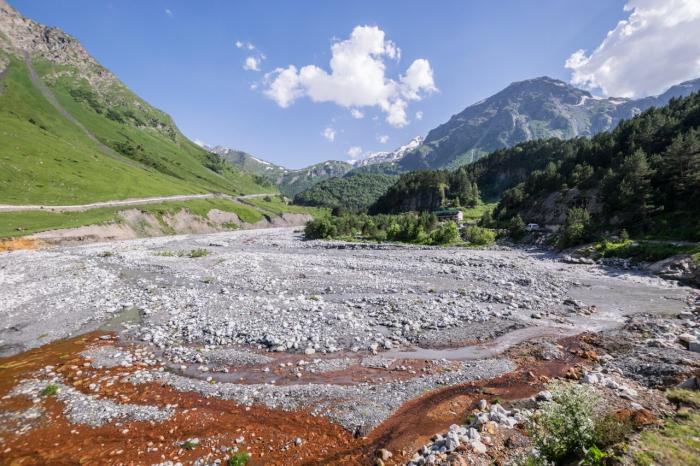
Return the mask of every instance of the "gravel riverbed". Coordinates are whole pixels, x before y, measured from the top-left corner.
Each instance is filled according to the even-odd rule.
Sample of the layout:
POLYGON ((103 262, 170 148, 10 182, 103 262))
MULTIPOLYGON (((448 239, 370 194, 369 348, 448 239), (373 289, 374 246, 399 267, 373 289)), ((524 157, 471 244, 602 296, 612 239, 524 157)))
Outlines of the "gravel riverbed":
MULTIPOLYGON (((269 229, 216 234, 154 238, 0 254, 0 352, 8 356, 62 338, 100 328, 119 332, 118 348, 94 348, 82 354, 96 367, 128 367, 139 361, 145 365, 130 376, 130 383, 158 382, 185 391, 287 410, 303 409, 326 416, 352 431, 367 432, 412 398, 436 387, 495 377, 515 369, 514 364, 502 355, 509 347, 539 336, 560 336, 618 328, 636 314, 674 314, 686 309, 689 290, 658 278, 596 265, 566 264, 545 253, 498 247, 484 250, 305 241, 292 229, 269 229), (238 383, 212 377, 242 368, 268 373, 284 357, 300 357, 289 370, 299 378, 298 383, 238 383), (410 377, 355 382, 346 377, 355 370, 411 373, 410 377), (431 360, 430 369, 412 370, 412 360, 431 360), (304 382, 307 375, 328 376, 326 383, 304 382), (126 349, 126 343, 142 348, 135 354, 126 349)), ((96 413, 80 422, 99 422, 104 408, 66 389, 62 397, 96 413)), ((29 393, 41 385, 30 380, 21 387, 29 393)))

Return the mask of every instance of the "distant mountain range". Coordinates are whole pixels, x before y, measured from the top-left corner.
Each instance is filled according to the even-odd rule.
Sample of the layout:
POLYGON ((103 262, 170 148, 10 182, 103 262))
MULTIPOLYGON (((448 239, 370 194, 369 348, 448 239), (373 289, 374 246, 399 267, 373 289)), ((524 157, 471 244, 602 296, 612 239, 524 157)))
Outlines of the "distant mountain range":
POLYGON ((394 171, 392 167, 408 153, 421 145, 423 138, 418 136, 407 143, 392 151, 375 152, 371 153, 365 158, 353 162, 335 161, 328 161, 319 163, 300 169, 289 169, 266 161, 242 151, 221 146, 208 147, 203 146, 208 150, 220 156, 227 161, 254 175, 265 178, 269 182, 277 186, 281 193, 291 198, 303 191, 322 181, 332 178, 341 177, 348 173, 356 170, 361 173, 374 172, 372 166, 380 167, 376 170, 383 173, 398 171, 397 167, 394 171))
POLYGON ((611 98, 596 98, 586 91, 547 76, 513 83, 498 93, 468 107, 445 123, 430 131, 421 146, 406 154, 398 163, 404 171, 426 168, 451 168, 475 161, 491 152, 531 140, 555 137, 565 139, 581 136, 590 136, 612 129, 623 119, 628 119, 650 108, 666 105, 671 98, 685 96, 700 90, 700 79, 686 82, 672 87, 661 95, 639 99, 611 98))
POLYGON ((382 163, 392 163, 399 162, 408 153, 419 147, 423 143, 423 139, 421 136, 417 136, 409 141, 408 143, 392 151, 372 152, 365 158, 357 160, 353 164, 355 168, 382 163))
POLYGON ((231 162, 254 174, 265 176, 284 193, 291 197, 321 181, 354 173, 370 173, 393 174, 420 169, 452 168, 475 161, 494 151, 532 140, 551 138, 568 139, 580 136, 591 136, 614 128, 621 120, 631 118, 648 109, 665 105, 674 97, 683 97, 700 90, 700 78, 673 86, 661 95, 637 99, 595 97, 589 92, 548 76, 513 83, 498 93, 468 107, 445 123, 430 131, 425 138, 418 136, 393 151, 371 153, 364 158, 351 163, 338 161, 323 162, 300 170, 290 170, 267 162, 240 151, 218 147, 210 149, 231 162))

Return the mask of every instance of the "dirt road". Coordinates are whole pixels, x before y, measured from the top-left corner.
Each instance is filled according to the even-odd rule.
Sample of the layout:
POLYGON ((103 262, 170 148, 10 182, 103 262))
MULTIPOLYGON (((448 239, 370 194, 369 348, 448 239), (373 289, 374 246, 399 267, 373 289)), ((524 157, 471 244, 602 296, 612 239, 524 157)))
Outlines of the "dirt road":
POLYGON ((40 211, 43 210, 54 212, 59 212, 82 211, 100 208, 133 206, 153 204, 165 202, 183 201, 199 199, 210 199, 214 198, 236 200, 255 198, 270 195, 269 193, 250 194, 238 196, 234 196, 218 193, 206 193, 204 194, 195 194, 164 196, 107 201, 76 205, 14 205, 0 204, 0 212, 40 211))

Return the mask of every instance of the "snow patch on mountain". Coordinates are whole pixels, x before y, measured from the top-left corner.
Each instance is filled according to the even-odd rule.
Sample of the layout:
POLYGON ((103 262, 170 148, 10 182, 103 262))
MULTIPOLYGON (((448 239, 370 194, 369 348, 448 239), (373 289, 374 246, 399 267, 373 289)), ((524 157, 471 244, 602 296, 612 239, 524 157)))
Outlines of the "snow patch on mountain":
POLYGON ((393 151, 370 152, 365 158, 357 160, 352 164, 356 167, 359 167, 381 163, 392 162, 396 162, 400 160, 409 152, 420 146, 423 142, 423 137, 417 136, 412 139, 406 144, 401 146, 393 151))

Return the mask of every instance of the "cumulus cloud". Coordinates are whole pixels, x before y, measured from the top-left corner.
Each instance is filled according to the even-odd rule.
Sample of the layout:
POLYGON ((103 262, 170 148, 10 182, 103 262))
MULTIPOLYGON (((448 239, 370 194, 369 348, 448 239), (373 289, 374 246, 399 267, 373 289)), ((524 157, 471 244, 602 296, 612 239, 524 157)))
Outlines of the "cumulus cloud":
POLYGON ((600 91, 603 95, 626 97, 637 97, 656 94, 679 82, 700 77, 700 0, 629 0, 624 9, 629 12, 629 17, 619 22, 607 35, 601 44, 590 55, 583 50, 575 51, 564 64, 572 71, 572 84, 600 91))
POLYGON ((398 60, 401 53, 399 48, 392 42, 386 39, 384 31, 375 26, 356 26, 348 39, 334 43, 331 48, 330 72, 313 65, 307 65, 300 68, 290 64, 287 68, 279 68, 266 76, 267 87, 265 94, 282 107, 287 107, 297 99, 306 96, 315 102, 331 102, 343 107, 359 111, 363 107, 377 107, 385 113, 387 122, 396 127, 405 126, 408 122, 406 111, 409 101, 421 100, 425 95, 436 90, 432 69, 427 59, 416 59, 397 81, 386 76, 385 60, 398 60))
POLYGON ((347 154, 350 158, 350 159, 355 160, 359 159, 363 154, 363 151, 361 147, 357 146, 353 146, 348 149, 347 154))
POLYGON ((329 127, 326 127, 322 133, 324 137, 325 138, 329 141, 332 142, 335 140, 336 132, 333 128, 329 127))
POLYGON ((259 64, 260 66, 261 58, 252 56, 248 56, 245 60, 243 67, 244 70, 255 71, 260 71, 259 64))
POLYGON ((386 144, 389 140, 389 136, 387 135, 378 135, 376 140, 382 144, 386 144))
POLYGON ((360 119, 364 118, 364 113, 361 111, 357 109, 353 108, 351 111, 351 116, 356 119, 360 119))
POLYGON ((415 114, 415 119, 418 121, 422 120, 423 116, 423 112, 421 111, 417 111, 415 114))

